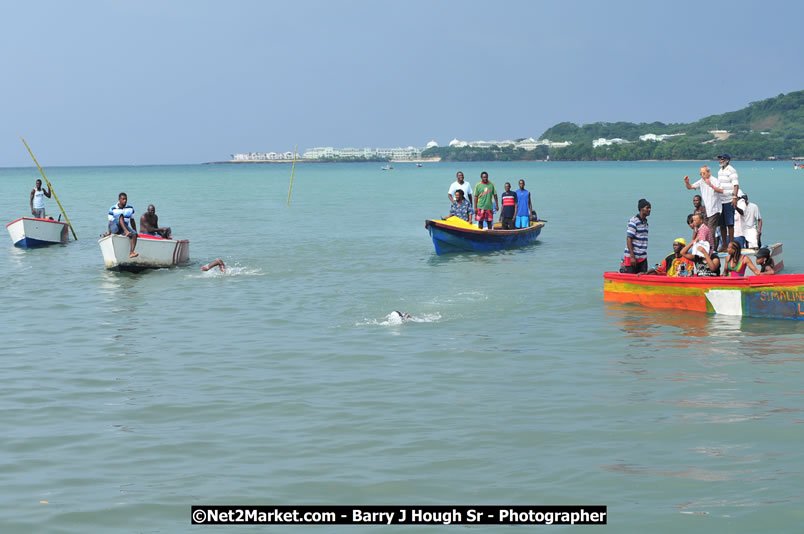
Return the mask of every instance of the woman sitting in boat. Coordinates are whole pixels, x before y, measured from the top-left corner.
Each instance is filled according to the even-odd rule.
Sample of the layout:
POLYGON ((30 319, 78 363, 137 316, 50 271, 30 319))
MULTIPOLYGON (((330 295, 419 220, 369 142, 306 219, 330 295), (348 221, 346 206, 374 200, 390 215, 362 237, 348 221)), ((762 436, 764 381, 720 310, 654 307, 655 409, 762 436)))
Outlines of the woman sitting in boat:
POLYGON ((729 243, 727 250, 728 254, 724 270, 724 275, 731 277, 740 277, 745 276, 746 268, 750 268, 754 274, 760 274, 760 270, 756 267, 754 265, 751 259, 741 253, 742 247, 736 240, 729 243))
POLYGON ((771 256, 770 251, 768 248, 763 247, 756 251, 756 262, 760 272, 760 274, 767 275, 771 275, 775 274, 775 263, 771 256))
POLYGON ((716 251, 710 252, 710 247, 708 241, 695 238, 681 250, 681 256, 693 262, 693 270, 695 276, 713 277, 720 275, 720 270, 721 264, 716 251), (692 253, 689 252, 692 248, 692 253))

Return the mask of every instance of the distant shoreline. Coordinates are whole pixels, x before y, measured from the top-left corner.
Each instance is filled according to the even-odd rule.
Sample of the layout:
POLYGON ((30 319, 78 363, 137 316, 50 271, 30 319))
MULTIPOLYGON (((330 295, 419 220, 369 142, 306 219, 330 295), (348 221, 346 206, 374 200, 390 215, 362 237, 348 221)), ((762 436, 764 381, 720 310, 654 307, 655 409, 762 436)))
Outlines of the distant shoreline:
MULTIPOLYGON (((441 161, 441 157, 435 157, 431 158, 424 158, 399 160, 393 159, 389 160, 381 159, 352 160, 352 159, 343 160, 337 159, 295 159, 296 163, 380 163, 384 164, 393 163, 399 164, 410 163, 435 163, 441 161)), ((292 164, 294 160, 280 159, 274 160, 234 160, 210 162, 202 163, 206 165, 233 164, 292 164)))
MULTIPOLYGON (((326 159, 298 159, 295 163, 374 163, 387 164, 426 163, 452 163, 456 164, 477 163, 504 163, 521 162, 544 163, 565 163, 569 162, 598 163, 650 162, 678 162, 695 163, 716 162, 716 159, 651 159, 629 160, 513 160, 445 160, 438 158, 436 159, 401 160, 348 160, 326 159)), ((286 164, 293 163, 293 160, 244 160, 240 161, 222 161, 201 163, 204 165, 249 164, 286 164)), ((733 159, 734 162, 755 162, 782 163, 802 161, 800 158, 770 160, 764 159, 733 159)))

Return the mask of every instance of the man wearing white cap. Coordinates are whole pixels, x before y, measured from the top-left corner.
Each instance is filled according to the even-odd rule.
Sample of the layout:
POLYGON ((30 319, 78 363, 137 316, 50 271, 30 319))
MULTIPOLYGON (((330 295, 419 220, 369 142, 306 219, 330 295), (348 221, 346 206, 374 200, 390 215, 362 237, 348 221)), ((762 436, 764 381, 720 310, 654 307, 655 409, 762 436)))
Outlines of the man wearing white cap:
POLYGON ((734 167, 730 165, 730 154, 722 154, 718 156, 720 167, 717 178, 722 189, 721 198, 722 205, 721 209, 722 215, 720 220, 721 242, 720 251, 724 252, 734 237, 734 215, 737 202, 739 185, 738 174, 734 167))

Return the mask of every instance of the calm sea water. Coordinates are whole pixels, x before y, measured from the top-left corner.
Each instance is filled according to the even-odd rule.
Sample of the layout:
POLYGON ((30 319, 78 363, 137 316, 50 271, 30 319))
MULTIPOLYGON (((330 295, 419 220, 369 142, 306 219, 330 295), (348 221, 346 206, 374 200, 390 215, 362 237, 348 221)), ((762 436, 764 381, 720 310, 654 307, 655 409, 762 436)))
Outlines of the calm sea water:
MULTIPOLYGON (((27 251, 13 248, 8 238, 0 251, 2 322, 0 340, 3 386, 0 390, 0 532, 231 532, 235 527, 191 527, 191 504, 605 504, 613 532, 801 532, 804 527, 804 385, 804 323, 657 311, 603 303, 601 272, 618 268, 626 224, 641 197, 651 200, 649 261, 654 264, 670 251, 673 238, 690 236, 685 221, 692 199, 681 178, 697 175, 699 163, 546 163, 398 165, 384 173, 379 164, 297 165, 291 206, 287 206, 289 165, 45 168, 80 238, 66 245, 27 251), (501 190, 505 180, 526 179, 540 217, 549 221, 536 245, 508 252, 436 256, 423 222, 448 213, 447 189, 460 168, 474 185, 484 169, 501 190), (139 213, 154 202, 162 224, 191 241, 191 265, 135 275, 105 271, 96 238, 106 227, 106 210, 124 190, 139 213), (227 275, 200 272, 199 266, 220 256, 232 268, 227 275), (392 310, 408 311, 416 320, 396 325, 387 318, 392 310)), ((766 242, 784 242, 787 273, 804 269, 799 217, 804 175, 786 163, 735 162, 743 188, 762 209, 766 242)), ((36 169, 0 169, 0 212, 4 223, 25 215, 36 169)), ((295 527, 295 531, 426 532, 463 527, 295 527)), ((507 532, 513 527, 484 527, 477 530, 507 532)), ((253 532, 280 528, 239 527, 253 532)))

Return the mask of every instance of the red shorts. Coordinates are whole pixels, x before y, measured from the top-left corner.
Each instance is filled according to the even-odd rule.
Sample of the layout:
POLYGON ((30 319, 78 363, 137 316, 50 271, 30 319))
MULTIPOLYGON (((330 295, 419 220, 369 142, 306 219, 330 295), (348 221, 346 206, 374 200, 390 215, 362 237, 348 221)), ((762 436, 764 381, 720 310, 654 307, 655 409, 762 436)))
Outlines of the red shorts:
MULTIPOLYGON (((630 255, 625 255, 622 263, 626 266, 631 266, 631 260, 630 255)), ((646 261, 646 257, 641 259, 637 259, 637 264, 646 261)))
POLYGON ((478 209, 476 212, 476 221, 493 221, 493 211, 489 210, 478 209))

